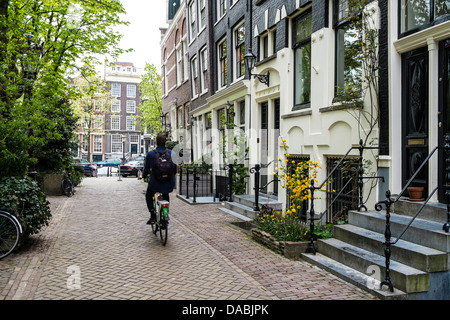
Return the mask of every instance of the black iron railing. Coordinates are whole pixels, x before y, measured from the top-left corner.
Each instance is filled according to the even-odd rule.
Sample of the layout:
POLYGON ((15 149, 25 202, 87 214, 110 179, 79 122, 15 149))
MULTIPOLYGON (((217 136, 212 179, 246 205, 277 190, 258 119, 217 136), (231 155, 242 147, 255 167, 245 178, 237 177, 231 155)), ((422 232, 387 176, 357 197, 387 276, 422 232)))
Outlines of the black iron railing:
POLYGON ((260 192, 266 188, 270 184, 275 180, 273 180, 265 184, 264 186, 260 187, 260 175, 261 177, 260 170, 266 168, 274 161, 271 161, 271 162, 265 165, 257 164, 249 170, 250 173, 254 173, 254 187, 253 189, 255 193, 255 198, 253 211, 260 211, 259 202, 259 196, 260 192))
POLYGON ((390 268, 391 246, 396 244, 402 237, 439 188, 445 189, 445 193, 447 204, 447 220, 443 226, 443 230, 448 233, 450 229, 450 138, 447 134, 445 137, 445 142, 444 146, 438 146, 433 149, 408 181, 396 198, 392 198, 390 189, 386 193, 386 199, 378 202, 375 206, 376 211, 381 211, 384 204, 385 208, 386 214, 385 240, 383 244, 385 245, 385 278, 380 285, 380 290, 385 284, 392 293, 394 289, 390 276, 390 268), (401 197, 427 163, 432 158, 436 151, 441 149, 444 150, 446 157, 445 164, 445 180, 444 185, 435 187, 422 204, 410 221, 396 239, 392 241, 392 234, 390 228, 391 207, 395 202, 399 201, 401 197))
POLYGON ((318 220, 322 222, 323 216, 327 214, 329 210, 345 191, 348 185, 352 182, 353 178, 350 177, 346 183, 342 186, 341 190, 335 191, 335 196, 329 203, 325 210, 315 218, 314 199, 314 194, 316 190, 322 190, 324 186, 328 183, 334 174, 348 158, 351 152, 356 149, 359 150, 358 173, 358 194, 359 192, 357 210, 365 209, 367 212, 367 209, 363 201, 363 187, 365 179, 380 179, 384 182, 384 177, 380 176, 364 176, 363 155, 364 150, 368 150, 372 149, 379 150, 381 147, 367 147, 363 145, 363 142, 361 138, 358 147, 351 147, 347 152, 335 165, 326 178, 320 185, 316 187, 313 178, 308 189, 311 195, 310 202, 310 216, 308 220, 310 221, 310 242, 306 251, 306 253, 316 254, 316 250, 314 244, 315 237, 314 234, 314 221, 318 220))

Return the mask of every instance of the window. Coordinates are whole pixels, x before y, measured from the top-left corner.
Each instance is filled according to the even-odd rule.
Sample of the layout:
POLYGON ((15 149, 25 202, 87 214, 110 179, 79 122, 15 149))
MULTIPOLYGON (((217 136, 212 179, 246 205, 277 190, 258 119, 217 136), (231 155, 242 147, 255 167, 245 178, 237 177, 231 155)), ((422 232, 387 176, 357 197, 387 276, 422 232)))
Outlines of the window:
POLYGON ((101 135, 94 135, 93 138, 93 152, 101 153, 103 150, 102 151, 102 146, 103 136, 101 135))
POLYGON ((245 100, 244 100, 240 102, 239 117, 239 124, 241 125, 245 125, 245 100))
POLYGON ((217 20, 221 20, 220 19, 226 12, 226 0, 216 0, 217 8, 217 20))
POLYGON ((111 95, 115 97, 120 97, 121 95, 121 84, 116 83, 112 83, 111 86, 111 95))
POLYGON ((187 44, 186 37, 182 40, 183 45, 184 61, 183 60, 184 68, 184 80, 188 80, 189 78, 189 71, 188 73, 189 63, 188 46, 187 44))
POLYGON ((245 75, 245 65, 244 61, 245 49, 245 26, 243 22, 242 24, 235 29, 235 49, 236 71, 236 78, 238 78, 245 75))
POLYGON ((111 116, 111 130, 120 130, 120 116, 118 115, 115 115, 111 116))
POLYGON ((112 104, 111 107, 111 112, 117 113, 121 111, 121 101, 119 99, 115 99, 112 104))
POLYGON ((308 13, 301 15, 293 20, 293 38, 294 60, 294 99, 295 109, 307 107, 310 102, 311 86, 311 43, 310 39, 312 30, 312 15, 310 11, 308 13))
POLYGON ((111 137, 111 152, 118 152, 122 151, 122 139, 120 134, 112 134, 111 137))
POLYGON ((201 50, 200 55, 200 70, 201 92, 203 93, 207 91, 208 89, 208 80, 207 76, 208 64, 207 49, 206 47, 201 50))
POLYGON ((194 56, 191 61, 191 83, 192 97, 194 97, 194 98, 198 95, 197 82, 198 75, 197 68, 197 58, 198 57, 194 56))
POLYGON ((127 100, 126 111, 128 113, 135 113, 136 111, 136 101, 134 100, 127 100))
POLYGON ((206 25, 206 5, 205 7, 206 0, 198 0, 198 6, 199 12, 198 17, 199 15, 199 31, 201 31, 206 25))
POLYGON ((101 116, 96 116, 94 119, 94 129, 102 129, 103 127, 103 117, 101 116))
POLYGON ((127 85, 127 97, 130 98, 135 98, 136 96, 136 85, 127 85))
POLYGON ((354 92, 357 88, 362 75, 362 52, 360 42, 360 36, 354 26, 347 21, 346 17, 352 12, 348 5, 348 1, 339 0, 337 6, 335 6, 335 21, 336 43, 336 61, 335 63, 336 95, 340 95, 340 91, 345 90, 351 90, 354 92))
POLYGON ((268 52, 269 47, 268 40, 269 42, 269 38, 267 33, 260 37, 261 55, 260 54, 261 61, 269 56, 269 50, 268 52))
POLYGON ((181 85, 183 81, 183 68, 182 63, 183 65, 183 59, 181 47, 182 46, 178 45, 176 50, 177 68, 177 85, 181 85))
POLYGON ((400 33, 406 33, 410 31, 430 24, 437 20, 442 20, 450 18, 450 0, 400 0, 400 33))
POLYGON ((197 31, 196 28, 196 16, 195 5, 195 1, 192 1, 189 5, 188 11, 189 13, 189 23, 190 27, 189 31, 190 41, 192 41, 195 37, 197 31))
POLYGON ((227 84, 227 49, 226 38, 220 42, 218 46, 219 67, 219 88, 225 87, 227 84))
POLYGON ((127 116, 126 119, 126 130, 129 131, 134 131, 136 130, 135 121, 133 117, 129 116, 127 116))

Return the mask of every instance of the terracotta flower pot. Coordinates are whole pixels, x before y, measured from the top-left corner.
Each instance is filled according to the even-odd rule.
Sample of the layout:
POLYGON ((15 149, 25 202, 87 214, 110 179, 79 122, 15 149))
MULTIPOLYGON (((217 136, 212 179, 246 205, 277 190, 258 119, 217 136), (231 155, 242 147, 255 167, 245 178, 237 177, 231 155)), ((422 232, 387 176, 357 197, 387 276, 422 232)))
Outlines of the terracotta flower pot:
POLYGON ((421 201, 425 199, 423 197, 424 187, 409 187, 407 188, 409 195, 409 200, 414 201, 421 201))

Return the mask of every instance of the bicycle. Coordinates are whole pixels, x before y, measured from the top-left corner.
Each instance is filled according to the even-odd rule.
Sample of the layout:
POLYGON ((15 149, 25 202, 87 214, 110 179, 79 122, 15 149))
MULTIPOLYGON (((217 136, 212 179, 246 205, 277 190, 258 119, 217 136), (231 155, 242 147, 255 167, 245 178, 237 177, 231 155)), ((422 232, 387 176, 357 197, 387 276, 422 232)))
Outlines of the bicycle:
POLYGON ((69 197, 73 196, 75 192, 75 183, 73 178, 70 173, 65 172, 64 175, 62 182, 62 190, 65 195, 69 197))
POLYGON ((156 192, 153 202, 154 208, 156 215, 156 222, 153 224, 151 224, 152 228, 152 231, 155 235, 159 231, 162 244, 165 246, 167 242, 168 235, 169 213, 169 202, 165 200, 162 200, 162 194, 156 192))
POLYGON ((20 223, 17 218, 5 209, 0 209, 0 259, 3 259, 14 251, 18 245, 22 234, 22 227, 20 223))

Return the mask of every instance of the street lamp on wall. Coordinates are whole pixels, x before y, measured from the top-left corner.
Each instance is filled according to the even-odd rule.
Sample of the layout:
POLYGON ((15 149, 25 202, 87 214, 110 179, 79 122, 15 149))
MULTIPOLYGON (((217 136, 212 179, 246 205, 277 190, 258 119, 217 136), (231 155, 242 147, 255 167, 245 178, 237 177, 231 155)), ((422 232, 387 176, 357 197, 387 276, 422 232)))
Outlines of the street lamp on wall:
POLYGON ((258 78, 259 81, 269 86, 269 80, 270 74, 268 71, 266 75, 258 74, 252 74, 251 72, 253 69, 255 65, 256 61, 256 57, 252 52, 250 48, 247 53, 244 57, 244 61, 250 77, 253 76, 254 78, 258 78))

